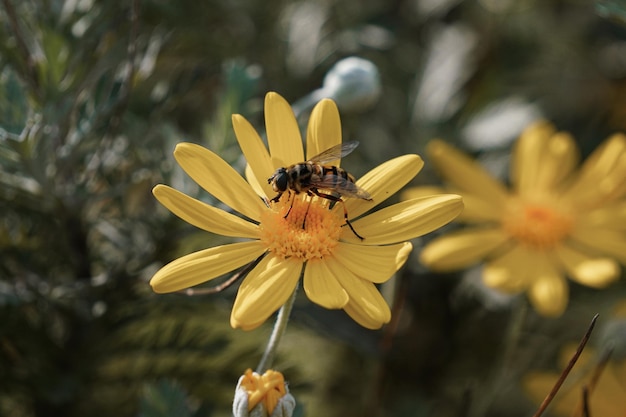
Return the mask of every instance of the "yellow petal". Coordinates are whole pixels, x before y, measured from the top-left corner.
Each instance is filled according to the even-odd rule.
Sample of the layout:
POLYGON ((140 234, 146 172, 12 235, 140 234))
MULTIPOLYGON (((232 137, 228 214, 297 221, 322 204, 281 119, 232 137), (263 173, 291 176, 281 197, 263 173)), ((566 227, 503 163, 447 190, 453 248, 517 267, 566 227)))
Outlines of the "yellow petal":
POLYGON ((327 261, 309 261, 305 268, 303 283, 305 292, 310 300, 323 307, 329 309, 338 309, 344 307, 347 303, 349 298, 347 293, 339 283, 328 265, 327 261))
POLYGON ((444 178, 460 189, 462 193, 468 192, 477 196, 487 201, 495 207, 501 208, 505 202, 508 192, 501 182, 496 180, 475 161, 453 147, 440 140, 433 140, 428 145, 427 150, 429 155, 439 172, 441 172, 444 178))
POLYGON ((373 169, 355 182, 370 194, 372 201, 368 201, 359 199, 346 199, 345 206, 351 219, 357 217, 381 203, 393 195, 416 176, 423 166, 423 161, 419 156, 410 154, 401 156, 388 161, 373 169))
POLYGON ((483 269, 483 283, 487 286, 507 293, 514 294, 523 290, 530 285, 530 280, 528 272, 528 264, 533 262, 533 256, 521 246, 517 246, 498 257, 488 262, 483 269))
POLYGON ((579 176, 566 193, 566 197, 584 207, 594 207, 622 197, 626 192, 626 135, 616 134, 608 139, 587 158, 580 170, 579 176))
POLYGON ((256 193, 262 198, 268 199, 268 196, 272 196, 277 193, 272 192, 271 190, 270 194, 266 194, 266 188, 265 186, 267 182, 266 180, 263 185, 261 184, 249 165, 246 166, 244 173, 246 179, 249 184, 256 193))
POLYGON ((273 173, 275 169, 268 151, 265 145, 255 129, 242 115, 234 114, 232 118, 233 127, 239 144, 248 164, 253 172, 258 184, 262 186, 263 192, 259 195, 273 196, 273 191, 267 180, 273 173))
POLYGON ((527 266, 530 279, 533 281, 528 290, 528 295, 531 303, 537 312, 546 317, 558 317, 564 312, 567 306, 568 296, 568 287, 567 282, 560 272, 546 256, 535 256, 533 262, 527 266))
POLYGON ((282 97, 276 93, 270 91, 265 98, 265 119, 269 148, 274 169, 287 166, 304 161, 304 155, 302 141, 299 128, 292 109, 288 102, 282 97))
POLYGON ((572 247, 564 245, 561 245, 554 250, 558 260, 565 268, 572 279, 580 284, 596 288, 601 288, 605 287, 619 278, 620 272, 619 264, 614 260, 610 258, 592 257, 572 247))
MULTIPOLYGON (((464 208, 462 212, 456 220, 460 222, 469 223, 483 223, 488 222, 493 223, 500 222, 502 217, 502 211, 499 206, 495 206, 488 200, 486 200, 480 196, 465 192, 466 193, 462 193, 464 208)), ((455 189, 451 189, 450 192, 454 193, 455 189)))
POLYGON ((176 215, 185 221, 199 228, 209 232, 232 237, 252 238, 255 239, 259 237, 259 229, 257 225, 224 211, 192 198, 179 191, 165 185, 160 184, 154 187, 153 192, 158 201, 176 215))
POLYGON ((408 200, 417 198, 428 197, 434 195, 443 194, 447 194, 448 190, 444 188, 440 187, 432 186, 419 186, 415 187, 411 187, 406 189, 400 193, 400 200, 408 200))
POLYGON ((569 176, 578 163, 579 157, 577 147, 573 139, 569 134, 562 132, 557 133, 552 125, 546 122, 540 122, 532 125, 524 131, 517 142, 512 154, 511 171, 511 180, 518 193, 523 196, 540 192, 548 192, 556 188, 563 180, 569 176))
POLYGON ((361 241, 348 227, 344 228, 341 238, 343 241, 368 245, 384 245, 406 241, 430 232, 448 223, 460 214, 463 208, 461 197, 454 195, 440 195, 404 201, 377 211, 353 222, 353 227, 365 239, 361 241))
MULTIPOLYGON (((311 113, 307 130, 307 136, 306 159, 308 160, 326 150, 342 142, 342 133, 339 113, 335 102, 329 99, 324 99, 317 104, 311 113)), ((340 160, 327 162, 328 165, 340 166, 340 160)))
POLYGON ((190 143, 179 143, 174 152, 176 160, 186 173, 204 189, 226 205, 252 219, 258 221, 262 212, 266 207, 262 201, 246 181, 232 167, 216 154, 201 146, 190 143))
POLYGON ((391 312, 386 302, 374 284, 359 278, 347 270, 344 273, 337 276, 340 283, 347 292, 350 298, 344 309, 353 319, 366 328, 374 329, 379 328, 384 324, 389 322, 391 318, 391 312))
POLYGON ((613 202, 615 203, 602 206, 589 212, 583 217, 579 219, 579 223, 584 225, 584 227, 595 228, 607 228, 626 232, 626 201, 613 202))
POLYGON ((393 245, 379 246, 371 246, 357 245, 340 242, 334 250, 332 261, 338 262, 344 269, 348 269, 361 278, 374 283, 381 283, 390 279, 395 272, 404 265, 412 249, 412 244, 408 242, 393 245))
POLYGON ((218 246, 193 253, 174 260, 160 269, 150 280, 150 284, 156 293, 168 293, 188 288, 213 279, 232 271, 256 259, 266 251, 266 247, 261 241, 252 241, 218 246))
POLYGON ((502 214, 500 208, 493 205, 488 201, 478 196, 465 192, 462 193, 452 187, 446 189, 439 187, 427 186, 411 187, 401 193, 401 200, 407 200, 422 197, 426 197, 434 195, 451 193, 456 194, 462 194, 463 200, 464 208, 460 215, 455 220, 459 222, 473 223, 496 222, 500 221, 502 214))
POLYGON ((618 230, 611 230, 600 228, 577 227, 572 234, 572 239, 577 242, 581 243, 589 248, 593 251, 599 254, 612 257, 616 259, 621 263, 626 265, 626 235, 622 232, 618 230))
POLYGON ((232 328, 241 328, 245 330, 250 330, 257 327, 282 306, 293 292, 299 279, 303 264, 296 260, 284 259, 268 254, 248 275, 242 283, 237 294, 232 311, 230 320, 232 328))
POLYGON ((447 234, 435 239, 426 246, 422 251, 420 255, 420 261, 429 268, 438 271, 451 271, 468 267, 484 259, 507 242, 510 238, 499 228, 493 228, 483 229, 472 228, 447 234))

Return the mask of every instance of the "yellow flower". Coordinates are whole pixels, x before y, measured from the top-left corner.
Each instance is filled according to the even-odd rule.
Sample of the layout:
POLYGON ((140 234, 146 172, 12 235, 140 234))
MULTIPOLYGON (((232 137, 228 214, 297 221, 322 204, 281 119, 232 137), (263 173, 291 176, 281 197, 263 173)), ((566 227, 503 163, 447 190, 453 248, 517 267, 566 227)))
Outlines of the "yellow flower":
POLYGON ((216 154, 200 146, 189 143, 178 144, 173 155, 184 171, 205 190, 241 216, 208 205, 165 185, 157 185, 152 192, 164 206, 187 222, 212 233, 249 240, 211 248, 187 255, 168 264, 155 274, 150 283, 155 291, 160 293, 177 291, 221 276, 262 257, 240 285, 231 314, 231 326, 251 330, 260 325, 289 299, 302 273, 304 290, 310 300, 328 309, 343 309, 357 322, 367 328, 378 328, 390 320, 390 310, 374 284, 387 281, 405 262, 412 248, 408 240, 429 232, 451 221, 463 208, 459 195, 442 195, 405 201, 363 216, 368 211, 394 194, 417 174, 424 163, 418 155, 405 155, 383 163, 356 182, 371 195, 372 201, 350 198, 344 203, 354 229, 365 239, 359 239, 345 224, 342 203, 331 205, 327 199, 285 193, 278 202, 269 202, 276 194, 266 180, 278 168, 301 162, 341 142, 341 127, 337 107, 332 100, 321 100, 312 112, 307 131, 307 154, 305 159, 299 128, 290 105, 277 93, 268 93, 265 102, 265 117, 269 152, 253 127, 240 114, 232 117, 235 134, 248 164, 247 181, 216 154))
MULTIPOLYGON (((421 252, 421 261, 433 270, 448 271, 467 267, 481 260, 486 262, 482 277, 487 286, 509 293, 526 291, 535 309, 544 316, 559 316, 567 306, 568 294, 566 275, 578 283, 597 288, 605 287, 619 277, 619 262, 626 264, 626 168, 626 135, 614 134, 577 169, 579 157, 577 148, 570 134, 555 131, 549 123, 541 122, 528 127, 519 138, 511 158, 510 189, 492 177, 475 162, 446 143, 436 140, 428 145, 429 154, 437 168, 464 199, 465 209, 459 219, 471 227, 435 239, 421 252)), ((405 198, 414 198, 425 190, 407 190, 405 198)))
POLYGON ((233 416, 237 417, 250 416, 282 416, 287 417, 292 415, 295 408, 295 400, 288 391, 282 373, 272 370, 266 370, 262 376, 249 368, 239 380, 233 404, 233 416))
MULTIPOLYGON (((607 417, 624 417, 626 411, 626 360, 610 361, 602 368, 600 376, 588 397, 589 415, 607 417)), ((548 408, 557 415, 566 416, 583 416, 580 412, 583 399, 583 387, 591 388, 597 368, 597 359, 591 349, 585 349, 571 372, 548 408)), ((560 375, 556 372, 542 372, 534 371, 527 374, 523 379, 524 392, 539 405, 553 387, 560 375)), ((576 346, 571 345, 564 349, 560 358, 560 369, 564 369, 576 350, 576 346)))

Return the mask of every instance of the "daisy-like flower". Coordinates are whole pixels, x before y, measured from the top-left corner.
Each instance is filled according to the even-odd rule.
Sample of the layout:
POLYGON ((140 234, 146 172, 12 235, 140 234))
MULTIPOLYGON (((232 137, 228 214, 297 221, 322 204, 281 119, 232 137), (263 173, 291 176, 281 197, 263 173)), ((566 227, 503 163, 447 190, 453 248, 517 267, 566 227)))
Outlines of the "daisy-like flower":
MULTIPOLYGON (((492 177, 476 162, 444 142, 436 140, 429 143, 428 152, 437 169, 451 185, 451 189, 463 196, 465 209, 458 220, 468 224, 467 228, 439 237, 426 246, 421 254, 421 261, 435 271, 451 271, 467 267, 480 261, 486 261, 481 277, 487 286, 508 293, 526 292, 534 308, 543 316, 560 316, 567 306, 568 294, 566 275, 580 284, 597 288, 605 287, 618 278, 620 271, 619 263, 626 264, 626 138, 622 133, 611 136, 578 168, 579 157, 577 148, 570 134, 558 132, 547 122, 539 122, 526 129, 517 142, 511 157, 510 189, 492 177)), ((413 198, 425 192, 418 188, 406 191, 405 198, 413 198)))
POLYGON ((419 172, 424 163, 418 155, 404 155, 382 164, 359 179, 356 183, 370 194, 372 201, 350 198, 344 203, 352 225, 364 239, 359 239, 346 225, 342 203, 332 205, 329 200, 313 196, 286 193, 276 202, 269 202, 276 194, 266 180, 278 168, 301 162, 341 142, 341 128, 338 110, 334 102, 326 99, 318 103, 311 115, 307 132, 307 153, 305 157, 299 128, 290 105, 277 93, 268 93, 265 102, 265 116, 269 153, 258 134, 246 119, 237 114, 232 119, 235 133, 248 164, 247 181, 215 153, 198 145, 187 143, 178 144, 173 154, 183 170, 205 190, 242 216, 236 215, 201 202, 165 185, 157 185, 152 192, 164 206, 184 220, 209 232, 247 240, 202 250, 180 258, 166 265, 156 273, 150 282, 155 292, 162 293, 178 291, 214 279, 261 258, 240 285, 233 307, 230 322, 234 328, 252 329, 257 327, 286 302, 302 275, 304 290, 310 300, 328 309, 343 309, 357 322, 367 328, 377 329, 390 320, 390 309, 374 284, 387 281, 405 262, 412 248, 408 240, 432 231, 454 219, 462 209, 462 199, 456 195, 439 195, 405 201, 363 216, 368 211, 394 194, 419 172))

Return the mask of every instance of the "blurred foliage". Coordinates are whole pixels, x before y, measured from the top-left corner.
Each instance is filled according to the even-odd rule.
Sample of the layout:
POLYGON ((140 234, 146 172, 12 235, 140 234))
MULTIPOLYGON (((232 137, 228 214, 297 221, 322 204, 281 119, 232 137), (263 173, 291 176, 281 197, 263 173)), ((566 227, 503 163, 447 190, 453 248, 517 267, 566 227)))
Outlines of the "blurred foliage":
MULTIPOLYGON (((574 134, 586 154, 614 130, 626 130, 626 7, 622 1, 529 0, 287 1, 191 1, 1 0, 0 9, 0 415, 14 417, 67 416, 226 416, 238 376, 257 362, 269 331, 268 327, 249 333, 231 330, 227 322, 233 290, 209 298, 152 295, 147 282, 155 269, 177 256, 215 243, 221 239, 193 229, 158 206, 149 191, 161 181, 202 199, 208 199, 174 164, 171 152, 179 140, 202 143, 242 170, 243 166, 230 124, 231 113, 241 113, 261 128, 263 93, 274 89, 293 102, 319 88, 328 69, 343 57, 355 55, 374 61, 381 75, 383 95, 374 107, 356 112, 341 108, 345 137, 362 141, 349 166, 358 175, 398 153, 421 152, 427 140, 438 135, 474 152, 496 173, 503 173, 510 142, 530 120, 542 116, 574 134)), ((560 344, 580 336, 594 312, 604 313, 625 294, 623 282, 604 292, 574 286, 569 311, 559 320, 540 319, 514 302, 484 292, 469 276, 431 276, 413 261, 397 279, 395 324, 380 332, 365 331, 337 312, 327 312, 301 299, 275 365, 286 375, 303 415, 350 416, 523 416, 536 408, 519 389, 519 376, 532 366, 553 366, 560 344)), ((438 181, 427 165, 417 181, 428 184, 438 181)))

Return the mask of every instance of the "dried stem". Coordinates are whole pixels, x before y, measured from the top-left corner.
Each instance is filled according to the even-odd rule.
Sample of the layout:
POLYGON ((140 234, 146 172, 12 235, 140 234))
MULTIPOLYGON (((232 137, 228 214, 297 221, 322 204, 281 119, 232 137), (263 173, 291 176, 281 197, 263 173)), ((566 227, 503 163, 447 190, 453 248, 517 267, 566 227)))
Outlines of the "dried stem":
POLYGON ((533 417, 537 417, 541 416, 555 396, 566 379, 584 349, 585 346, 589 339, 599 315, 597 313, 593 318, 585 334, 581 340, 574 355, 570 360, 568 364, 561 374, 559 378, 550 392, 546 397, 533 417))

